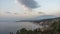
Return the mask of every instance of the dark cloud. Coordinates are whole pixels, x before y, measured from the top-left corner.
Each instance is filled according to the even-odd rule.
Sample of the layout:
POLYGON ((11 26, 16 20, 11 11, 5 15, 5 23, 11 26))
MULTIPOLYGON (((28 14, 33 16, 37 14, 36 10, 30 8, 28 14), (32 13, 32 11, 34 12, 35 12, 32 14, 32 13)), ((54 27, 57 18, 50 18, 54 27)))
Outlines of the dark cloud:
POLYGON ((36 1, 32 0, 18 0, 18 2, 24 5, 29 8, 33 9, 38 7, 38 5, 36 1))
POLYGON ((18 15, 18 13, 13 13, 16 15, 18 15))
POLYGON ((38 12, 38 14, 46 14, 43 12, 38 12))
POLYGON ((11 12, 10 12, 6 12, 4 13, 11 14, 11 12))

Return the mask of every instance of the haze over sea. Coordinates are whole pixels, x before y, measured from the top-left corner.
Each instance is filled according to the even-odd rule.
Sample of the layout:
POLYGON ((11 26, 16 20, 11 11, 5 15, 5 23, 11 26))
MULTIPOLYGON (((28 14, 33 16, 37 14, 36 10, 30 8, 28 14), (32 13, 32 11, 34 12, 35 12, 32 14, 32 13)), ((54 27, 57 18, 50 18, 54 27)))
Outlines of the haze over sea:
POLYGON ((7 18, 0 18, 0 34, 9 34, 9 32, 14 32, 15 33, 18 29, 25 28, 30 29, 34 29, 40 26, 35 24, 28 22, 17 22, 15 21, 20 19, 14 18, 16 19, 12 18, 14 19, 10 18, 9 19, 7 18), (26 24, 27 24, 27 25, 26 26, 26 24))

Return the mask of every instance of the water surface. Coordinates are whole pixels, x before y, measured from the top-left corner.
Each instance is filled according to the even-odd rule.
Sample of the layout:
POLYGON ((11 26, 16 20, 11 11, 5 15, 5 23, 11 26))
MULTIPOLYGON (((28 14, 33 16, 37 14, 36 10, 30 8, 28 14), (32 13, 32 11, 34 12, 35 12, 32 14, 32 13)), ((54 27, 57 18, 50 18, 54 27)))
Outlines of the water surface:
POLYGON ((9 34, 9 32, 14 32, 14 33, 18 30, 22 28, 33 29, 37 28, 38 27, 40 26, 29 22, 17 22, 11 21, 13 22, 10 21, 6 22, 8 21, 4 22, 5 21, 1 22, 0 23, 0 34, 9 34))

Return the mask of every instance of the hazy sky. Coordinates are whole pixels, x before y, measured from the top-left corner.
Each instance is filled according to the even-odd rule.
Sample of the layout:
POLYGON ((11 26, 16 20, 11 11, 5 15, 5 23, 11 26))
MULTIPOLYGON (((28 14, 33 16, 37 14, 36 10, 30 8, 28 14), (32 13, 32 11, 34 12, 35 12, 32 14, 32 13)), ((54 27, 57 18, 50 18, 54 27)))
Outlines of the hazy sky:
POLYGON ((6 16, 19 17, 24 17, 28 16, 29 17, 33 16, 42 15, 37 12, 42 12, 43 15, 46 15, 44 14, 49 15, 53 15, 60 16, 59 13, 60 15, 60 0, 35 0, 39 5, 40 7, 33 10, 32 9, 32 13, 30 10, 26 10, 27 8, 22 5, 16 0, 0 0, 0 16, 6 16))

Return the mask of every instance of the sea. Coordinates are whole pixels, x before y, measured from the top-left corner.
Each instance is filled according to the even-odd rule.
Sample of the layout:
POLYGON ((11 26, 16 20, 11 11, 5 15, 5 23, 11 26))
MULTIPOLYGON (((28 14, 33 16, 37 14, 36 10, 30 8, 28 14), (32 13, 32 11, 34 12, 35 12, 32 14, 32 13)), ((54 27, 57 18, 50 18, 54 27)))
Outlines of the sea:
POLYGON ((13 32, 15 34, 17 30, 21 30, 19 29, 24 28, 32 30, 37 28, 40 27, 38 24, 35 24, 31 22, 16 22, 16 20, 8 19, 0 19, 0 34, 10 34, 8 33, 13 32))

